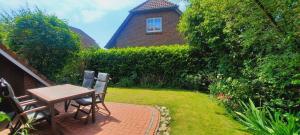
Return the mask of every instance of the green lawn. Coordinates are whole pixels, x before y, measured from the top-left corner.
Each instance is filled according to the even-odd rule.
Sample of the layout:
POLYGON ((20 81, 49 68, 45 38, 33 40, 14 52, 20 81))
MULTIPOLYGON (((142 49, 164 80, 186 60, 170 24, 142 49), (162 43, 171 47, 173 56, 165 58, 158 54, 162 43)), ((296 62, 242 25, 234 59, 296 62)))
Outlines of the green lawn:
POLYGON ((159 105, 168 107, 170 109, 171 113, 172 120, 171 125, 171 134, 174 135, 234 135, 247 134, 243 132, 240 124, 225 114, 225 109, 219 105, 211 98, 207 94, 188 91, 167 89, 154 89, 132 88, 108 88, 107 101, 137 104, 150 105, 159 105))

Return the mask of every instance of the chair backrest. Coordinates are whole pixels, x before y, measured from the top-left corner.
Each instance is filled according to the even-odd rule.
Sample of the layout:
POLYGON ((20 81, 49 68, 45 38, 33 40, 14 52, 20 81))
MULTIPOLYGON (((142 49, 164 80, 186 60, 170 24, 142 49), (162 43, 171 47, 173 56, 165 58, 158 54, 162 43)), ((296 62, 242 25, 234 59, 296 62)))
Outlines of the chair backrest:
POLYGON ((94 88, 95 89, 95 93, 98 94, 102 93, 105 94, 107 89, 107 85, 109 80, 109 75, 108 73, 104 73, 98 72, 98 77, 97 75, 96 82, 94 88))
MULTIPOLYGON (((24 111, 21 105, 20 106, 20 102, 14 94, 13 90, 11 86, 5 79, 1 78, 0 80, 1 94, 4 94, 0 96, 2 96, 9 100, 9 102, 11 106, 17 114, 23 113, 24 111)), ((21 116, 21 120, 25 123, 28 121, 28 117, 26 116, 21 116)))
POLYGON ((93 82, 94 82, 95 72, 93 71, 85 70, 84 72, 84 76, 83 80, 82 87, 88 88, 92 88, 93 82))
POLYGON ((1 91, 5 93, 2 94, 6 96, 9 97, 7 96, 12 97, 16 97, 14 92, 10 84, 3 78, 0 79, 1 85, 3 85, 3 87, 1 88, 8 87, 6 88, 8 89, 1 91))

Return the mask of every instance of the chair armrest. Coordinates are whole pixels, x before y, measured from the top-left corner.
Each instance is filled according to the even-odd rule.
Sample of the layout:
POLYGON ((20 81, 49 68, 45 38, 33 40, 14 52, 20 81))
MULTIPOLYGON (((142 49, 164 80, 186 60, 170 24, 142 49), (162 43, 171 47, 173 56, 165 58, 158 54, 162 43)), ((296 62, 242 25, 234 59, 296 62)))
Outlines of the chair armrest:
POLYGON ((104 101, 106 94, 106 93, 101 92, 103 93, 99 93, 96 95, 96 99, 98 96, 99 100, 104 101))
POLYGON ((99 96, 101 97, 106 95, 107 94, 103 92, 99 92, 101 93, 98 93, 95 95, 96 97, 99 96))
POLYGON ((15 97, 19 100, 26 98, 29 98, 31 96, 27 95, 22 95, 24 96, 15 97))
POLYGON ((21 102, 20 103, 21 106, 25 106, 34 104, 38 103, 38 101, 34 99, 30 100, 28 100, 21 102))
POLYGON ((47 106, 39 106, 41 107, 34 108, 30 110, 25 111, 19 114, 23 116, 27 114, 28 113, 36 112, 44 110, 48 108, 47 106))

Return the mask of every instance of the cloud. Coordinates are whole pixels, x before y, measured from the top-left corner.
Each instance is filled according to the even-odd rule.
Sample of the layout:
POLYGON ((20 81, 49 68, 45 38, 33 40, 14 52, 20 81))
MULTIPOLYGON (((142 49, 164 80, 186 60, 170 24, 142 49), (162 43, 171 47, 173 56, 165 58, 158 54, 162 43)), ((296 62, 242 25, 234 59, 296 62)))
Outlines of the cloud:
POLYGON ((91 23, 100 19, 108 13, 114 11, 121 10, 130 6, 134 5, 134 6, 144 1, 142 0, 0 0, 0 8, 6 10, 16 9, 27 5, 30 7, 34 7, 36 6, 43 10, 45 10, 50 13, 57 15, 58 17, 62 19, 71 20, 76 22, 91 23))
POLYGON ((98 19, 99 19, 106 14, 104 13, 106 12, 102 12, 95 10, 84 10, 80 12, 80 17, 84 18, 83 21, 85 23, 89 23, 93 22, 98 19))

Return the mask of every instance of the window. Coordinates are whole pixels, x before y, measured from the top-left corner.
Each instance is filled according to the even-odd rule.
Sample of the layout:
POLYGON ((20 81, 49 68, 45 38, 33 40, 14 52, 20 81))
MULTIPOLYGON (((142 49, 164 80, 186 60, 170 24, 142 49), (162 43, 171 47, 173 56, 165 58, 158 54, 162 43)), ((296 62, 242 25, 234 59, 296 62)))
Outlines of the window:
POLYGON ((158 18, 148 18, 146 21, 146 31, 147 33, 162 32, 162 18, 160 17, 158 18))

